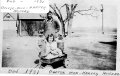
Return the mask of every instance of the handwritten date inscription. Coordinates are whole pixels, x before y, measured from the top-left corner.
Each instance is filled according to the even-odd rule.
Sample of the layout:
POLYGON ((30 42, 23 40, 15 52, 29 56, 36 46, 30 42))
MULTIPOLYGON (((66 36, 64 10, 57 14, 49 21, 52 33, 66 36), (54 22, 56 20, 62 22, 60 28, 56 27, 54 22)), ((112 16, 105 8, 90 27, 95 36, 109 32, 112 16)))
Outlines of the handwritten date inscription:
MULTIPOLYGON (((15 0, 7 0, 7 2, 13 3, 18 2, 16 1, 23 2, 26 0, 17 0, 17 1, 15 0)), ((33 0, 33 2, 40 3, 44 3, 44 0, 33 0)))
POLYGON ((3 12, 18 13, 47 13, 49 10, 49 4, 48 0, 1 0, 1 11, 3 12))

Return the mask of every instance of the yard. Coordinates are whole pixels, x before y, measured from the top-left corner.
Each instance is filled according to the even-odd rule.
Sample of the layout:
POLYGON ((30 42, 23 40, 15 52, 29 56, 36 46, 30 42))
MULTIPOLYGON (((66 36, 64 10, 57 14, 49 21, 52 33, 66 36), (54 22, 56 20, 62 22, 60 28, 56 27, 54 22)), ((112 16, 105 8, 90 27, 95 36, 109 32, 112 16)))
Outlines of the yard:
MULTIPOLYGON (((75 33, 71 35, 73 36, 67 37, 66 37, 64 42, 65 44, 65 48, 64 52, 68 55, 69 64, 67 68, 70 69, 83 69, 87 70, 91 69, 96 70, 115 70, 116 68, 116 45, 117 43, 115 38, 113 37, 116 35, 112 34, 103 34, 105 35, 98 33, 91 33, 93 34, 87 33, 78 33, 80 34, 75 33)), ((3 34, 4 34, 3 39, 3 44, 2 67, 12 67, 29 68, 33 68, 37 65, 33 62, 37 59, 38 59, 38 54, 40 50, 38 50, 37 41, 38 38, 36 37, 32 37, 26 36, 20 37, 16 35, 12 35, 15 33, 9 32, 4 31, 3 34)))

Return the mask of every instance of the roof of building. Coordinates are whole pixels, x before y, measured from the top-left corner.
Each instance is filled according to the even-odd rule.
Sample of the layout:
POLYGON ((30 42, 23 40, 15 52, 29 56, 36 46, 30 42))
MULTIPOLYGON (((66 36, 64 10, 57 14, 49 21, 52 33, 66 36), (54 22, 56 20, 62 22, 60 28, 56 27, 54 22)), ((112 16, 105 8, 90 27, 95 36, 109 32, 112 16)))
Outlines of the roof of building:
POLYGON ((7 15, 8 15, 15 20, 17 20, 17 16, 18 18, 19 16, 19 19, 43 19, 40 15, 46 16, 45 15, 47 14, 41 14, 29 13, 22 13, 18 14, 18 17, 17 15, 17 13, 3 13, 3 21, 4 19, 7 15))

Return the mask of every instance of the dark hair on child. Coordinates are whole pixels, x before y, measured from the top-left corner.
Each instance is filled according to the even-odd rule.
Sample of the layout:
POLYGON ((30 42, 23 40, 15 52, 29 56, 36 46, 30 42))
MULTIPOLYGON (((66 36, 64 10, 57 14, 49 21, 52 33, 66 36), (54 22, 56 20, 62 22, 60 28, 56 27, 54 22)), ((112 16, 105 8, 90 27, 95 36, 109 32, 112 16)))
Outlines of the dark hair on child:
POLYGON ((49 42, 49 37, 53 37, 53 41, 55 41, 55 38, 53 34, 51 34, 47 36, 46 40, 49 42))

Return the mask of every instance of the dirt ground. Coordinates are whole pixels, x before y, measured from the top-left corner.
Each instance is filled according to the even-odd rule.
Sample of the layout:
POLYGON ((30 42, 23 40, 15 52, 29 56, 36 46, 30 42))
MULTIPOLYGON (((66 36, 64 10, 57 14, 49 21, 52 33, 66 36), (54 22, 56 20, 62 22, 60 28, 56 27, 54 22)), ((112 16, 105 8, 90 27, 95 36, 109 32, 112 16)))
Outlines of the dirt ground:
MULTIPOLYGON (((72 36, 68 37, 66 37, 64 41, 65 45, 65 49, 64 51, 68 56, 68 60, 69 60, 67 68, 70 69, 83 69, 87 70, 91 69, 96 70, 115 70, 116 68, 116 40, 114 37, 115 35, 111 34, 113 35, 105 34, 103 35, 99 33, 97 34, 87 34, 81 33, 83 34, 73 34, 72 36)), ((33 62, 37 59, 38 59, 38 54, 40 50, 38 50, 37 41, 38 38, 36 37, 32 37, 26 36, 20 37, 16 35, 10 35, 10 32, 4 32, 3 40, 3 44, 2 67, 12 67, 29 68, 33 68, 37 65, 33 62)))

